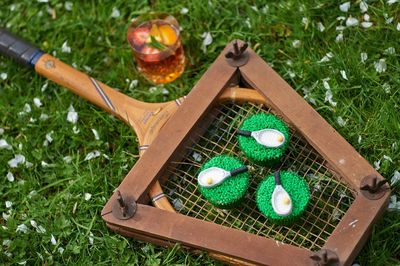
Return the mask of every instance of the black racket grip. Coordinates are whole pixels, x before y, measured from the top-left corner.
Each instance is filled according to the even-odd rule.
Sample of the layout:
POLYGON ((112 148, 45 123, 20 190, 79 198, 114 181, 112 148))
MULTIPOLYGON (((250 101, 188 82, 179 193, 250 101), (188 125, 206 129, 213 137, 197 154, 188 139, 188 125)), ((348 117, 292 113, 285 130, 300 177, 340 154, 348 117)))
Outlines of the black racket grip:
POLYGON ((242 167, 235 169, 231 171, 230 170, 230 175, 233 176, 237 175, 241 173, 247 172, 248 171, 248 167, 246 166, 242 166, 242 167))
POLYGON ((25 66, 33 67, 34 65, 44 52, 21 38, 11 33, 4 28, 0 28, 0 54, 7 56, 15 60, 19 63, 25 66))
POLYGON ((274 174, 275 180, 276 185, 281 185, 280 171, 276 171, 274 174))
POLYGON ((238 129, 236 133, 238 135, 247 136, 251 136, 252 131, 250 131, 238 129))

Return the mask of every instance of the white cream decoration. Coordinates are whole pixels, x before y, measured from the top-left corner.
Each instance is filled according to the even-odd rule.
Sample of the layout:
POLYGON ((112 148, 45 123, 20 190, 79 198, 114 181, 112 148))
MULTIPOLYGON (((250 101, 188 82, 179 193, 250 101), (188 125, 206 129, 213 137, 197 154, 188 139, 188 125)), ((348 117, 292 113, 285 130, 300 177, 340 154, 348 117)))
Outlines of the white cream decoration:
POLYGON ((258 143, 268 148, 275 148, 279 147, 285 143, 285 137, 283 133, 277 130, 273 129, 261 129, 263 130, 253 131, 239 130, 236 132, 240 135, 253 137, 257 142, 258 143))
POLYGON ((280 216, 288 216, 292 211, 293 206, 292 201, 290 196, 287 192, 283 187, 281 183, 280 177, 280 173, 276 171, 275 176, 275 183, 276 185, 272 195, 271 200, 272 206, 275 213, 280 216))
POLYGON ((215 186, 221 183, 226 179, 232 176, 248 171, 247 165, 242 167, 238 168, 231 171, 227 171, 221 168, 217 167, 211 167, 204 170, 199 173, 198 177, 198 181, 199 185, 203 187, 210 188, 215 186))

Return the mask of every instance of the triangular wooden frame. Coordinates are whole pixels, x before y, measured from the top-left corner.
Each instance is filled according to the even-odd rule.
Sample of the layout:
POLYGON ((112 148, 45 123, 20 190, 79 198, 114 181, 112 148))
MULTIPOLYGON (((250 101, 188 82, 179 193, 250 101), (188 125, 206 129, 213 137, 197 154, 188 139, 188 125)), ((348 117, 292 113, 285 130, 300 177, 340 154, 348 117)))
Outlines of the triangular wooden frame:
POLYGON ((247 50, 249 61, 241 67, 232 67, 224 57, 225 53, 233 48, 230 43, 194 87, 180 108, 163 127, 158 136, 121 183, 118 189, 125 197, 137 199, 137 210, 133 217, 126 220, 120 220, 112 213, 112 207, 117 197, 115 192, 102 210, 102 217, 110 228, 122 234, 159 244, 180 243, 186 246, 219 254, 251 263, 274 265, 309 265, 317 262, 311 258, 314 253, 306 249, 288 245, 277 245, 274 240, 223 226, 155 208, 146 204, 148 202, 147 193, 152 184, 161 177, 166 166, 174 157, 174 151, 183 145, 196 125, 212 106, 221 92, 234 80, 242 79, 266 98, 267 102, 304 136, 311 145, 328 161, 331 166, 357 194, 356 198, 324 245, 322 251, 327 251, 327 259, 332 251, 338 259, 322 265, 346 265, 352 262, 366 240, 373 224, 384 211, 390 196, 386 191, 380 199, 369 199, 361 193, 360 186, 366 176, 375 176, 380 180, 384 180, 368 162, 357 153, 355 149, 328 124, 315 110, 251 49, 247 50))

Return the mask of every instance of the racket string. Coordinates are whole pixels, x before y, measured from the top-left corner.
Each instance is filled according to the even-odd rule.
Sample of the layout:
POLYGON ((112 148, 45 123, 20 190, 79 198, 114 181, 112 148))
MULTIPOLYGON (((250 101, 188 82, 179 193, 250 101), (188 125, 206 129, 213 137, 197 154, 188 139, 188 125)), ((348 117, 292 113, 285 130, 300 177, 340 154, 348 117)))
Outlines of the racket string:
POLYGON ((174 162, 169 168, 170 177, 163 186, 164 191, 171 202, 178 200, 182 203, 178 211, 182 214, 223 225, 229 227, 243 230, 254 234, 271 238, 277 241, 313 250, 319 250, 325 243, 354 199, 354 192, 342 182, 340 176, 329 168, 327 162, 308 144, 306 140, 291 128, 291 136, 289 148, 279 168, 295 171, 305 179, 310 187, 311 197, 309 206, 297 222, 289 226, 276 225, 269 221, 257 209, 254 196, 258 183, 267 175, 271 173, 273 169, 258 166, 246 161, 238 146, 235 134, 236 130, 246 118, 253 114, 261 112, 271 113, 271 109, 261 105, 248 103, 243 105, 225 104, 210 113, 212 123, 208 125, 200 125, 207 128, 205 134, 192 136, 193 143, 186 149, 184 162, 174 162), (214 207, 205 200, 197 190, 197 181, 196 177, 202 164, 210 158, 221 154, 235 156, 245 160, 245 163, 254 167, 254 171, 246 198, 238 208, 231 210, 221 210, 214 207))

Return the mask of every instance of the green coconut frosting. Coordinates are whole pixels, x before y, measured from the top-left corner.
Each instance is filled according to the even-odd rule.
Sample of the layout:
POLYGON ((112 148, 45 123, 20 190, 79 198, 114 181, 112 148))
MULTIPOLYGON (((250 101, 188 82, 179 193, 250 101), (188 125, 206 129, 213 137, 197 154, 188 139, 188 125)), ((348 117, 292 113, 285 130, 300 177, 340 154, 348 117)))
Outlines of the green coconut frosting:
POLYGON ((285 142, 282 146, 274 148, 269 148, 262 145, 258 143, 254 138, 245 136, 238 135, 238 142, 241 149, 245 154, 247 158, 258 164, 272 166, 279 162, 281 158, 285 152, 289 144, 289 130, 286 124, 282 120, 271 114, 260 113, 251 116, 245 120, 242 124, 240 128, 242 130, 252 131, 256 131, 267 128, 271 129, 275 129, 281 132, 285 137, 285 142))
MULTIPOLYGON (((246 194, 247 190, 249 186, 249 173, 245 172, 228 178, 221 183, 213 187, 209 187, 209 188, 198 185, 198 188, 200 192, 204 197, 208 201, 215 206, 222 209, 227 209, 232 208, 238 205, 246 194)), ((245 165, 239 160, 235 158, 227 156, 218 156, 214 157, 208 161, 201 167, 200 172, 211 167, 218 167, 228 171, 230 171, 241 167, 245 165)))
POLYGON ((305 180, 296 174, 292 172, 282 171, 280 174, 282 186, 287 191, 291 198, 293 207, 292 208, 292 212, 287 216, 280 216, 274 212, 271 201, 273 192, 275 187, 275 182, 274 175, 270 175, 265 178, 259 185, 256 195, 256 202, 259 209, 266 217, 274 222, 284 224, 290 223, 295 221, 305 210, 309 202, 310 198, 310 192, 307 184, 305 180))

